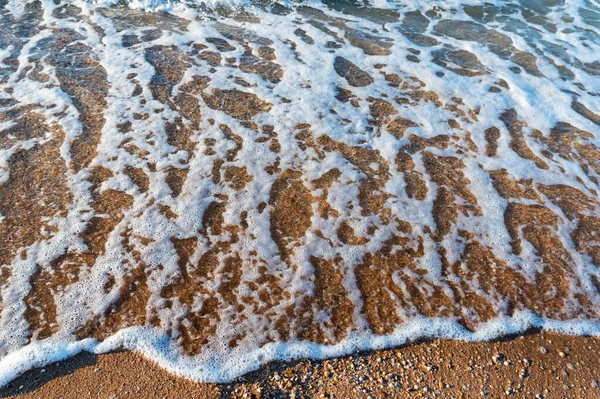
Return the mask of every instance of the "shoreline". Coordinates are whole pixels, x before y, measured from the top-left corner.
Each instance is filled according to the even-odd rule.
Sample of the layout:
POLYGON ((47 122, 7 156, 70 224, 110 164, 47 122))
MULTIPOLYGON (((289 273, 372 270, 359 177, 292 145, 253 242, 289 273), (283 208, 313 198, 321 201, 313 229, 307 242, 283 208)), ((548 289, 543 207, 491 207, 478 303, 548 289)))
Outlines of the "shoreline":
POLYGON ((117 352, 101 355, 82 353, 70 359, 25 373, 0 390, 0 398, 75 398, 92 397, 135 398, 325 398, 448 397, 499 397, 504 396, 533 398, 592 397, 600 394, 600 339, 593 337, 564 335, 547 332, 533 332, 523 335, 506 337, 488 342, 468 342, 438 339, 413 343, 393 349, 362 352, 353 355, 317 361, 304 359, 288 362, 274 362, 226 384, 197 383, 169 373, 139 354, 132 352, 117 352))

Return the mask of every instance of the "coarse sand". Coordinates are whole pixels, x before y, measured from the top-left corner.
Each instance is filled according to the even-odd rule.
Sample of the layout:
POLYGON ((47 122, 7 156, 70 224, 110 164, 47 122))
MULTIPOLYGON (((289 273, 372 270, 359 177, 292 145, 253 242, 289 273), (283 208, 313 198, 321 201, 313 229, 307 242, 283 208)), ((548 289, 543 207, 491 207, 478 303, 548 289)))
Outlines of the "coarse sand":
POLYGON ((407 397, 444 398, 512 397, 517 398, 600 398, 600 340, 592 337, 578 337, 546 333, 534 333, 492 342, 467 343, 458 341, 441 340, 419 343, 395 349, 363 353, 351 356, 321 361, 304 360, 284 363, 273 363, 227 384, 196 383, 170 374, 133 352, 121 352, 104 355, 82 354, 72 359, 28 372, 0 391, 1 398, 43 398, 47 399, 96 398, 257 398, 403 398, 407 397))

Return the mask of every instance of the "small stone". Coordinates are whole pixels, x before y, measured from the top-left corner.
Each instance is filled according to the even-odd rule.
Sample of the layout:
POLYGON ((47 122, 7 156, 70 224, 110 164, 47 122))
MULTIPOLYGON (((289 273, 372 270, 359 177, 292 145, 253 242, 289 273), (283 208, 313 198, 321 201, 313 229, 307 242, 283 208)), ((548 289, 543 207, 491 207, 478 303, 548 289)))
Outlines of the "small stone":
POLYGON ((528 370, 524 369, 523 369, 520 374, 521 375, 519 375, 521 379, 523 379, 529 376, 529 374, 528 370))
POLYGON ((492 358, 493 361, 498 363, 502 362, 506 359, 504 355, 500 353, 493 355, 492 358))

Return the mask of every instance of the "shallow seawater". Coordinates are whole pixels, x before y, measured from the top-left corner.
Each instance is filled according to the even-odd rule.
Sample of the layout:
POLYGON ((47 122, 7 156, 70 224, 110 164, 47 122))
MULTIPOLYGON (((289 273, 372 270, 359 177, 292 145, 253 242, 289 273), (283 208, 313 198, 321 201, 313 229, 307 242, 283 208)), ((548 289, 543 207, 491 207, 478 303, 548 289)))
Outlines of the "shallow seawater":
POLYGON ((597 1, 374 1, 367 4, 342 1, 223 3, 128 1, 0 0, 0 386, 24 371, 86 350, 100 353, 121 348, 137 350, 173 372, 200 381, 227 381, 275 359, 320 358, 391 346, 427 336, 481 341, 535 327, 575 334, 600 334, 600 6, 597 1))

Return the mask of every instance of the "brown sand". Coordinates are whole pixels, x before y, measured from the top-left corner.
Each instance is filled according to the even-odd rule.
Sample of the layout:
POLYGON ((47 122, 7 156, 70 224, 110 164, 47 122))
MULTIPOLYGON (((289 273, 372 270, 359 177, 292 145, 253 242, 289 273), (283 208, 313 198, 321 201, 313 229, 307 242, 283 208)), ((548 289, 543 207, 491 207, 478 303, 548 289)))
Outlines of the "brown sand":
POLYGON ((397 398, 412 397, 443 398, 510 397, 521 398, 600 398, 600 339, 589 337, 576 337, 546 333, 536 333, 493 342, 475 343, 441 340, 411 345, 397 349, 363 353, 347 357, 322 361, 300 361, 288 363, 274 363, 242 377, 230 384, 199 384, 171 375, 136 353, 124 352, 101 355, 82 354, 73 359, 46 367, 43 373, 39 368, 26 373, 0 392, 1 398, 116 398, 344 398, 397 398))

